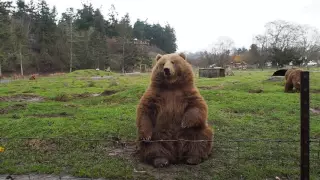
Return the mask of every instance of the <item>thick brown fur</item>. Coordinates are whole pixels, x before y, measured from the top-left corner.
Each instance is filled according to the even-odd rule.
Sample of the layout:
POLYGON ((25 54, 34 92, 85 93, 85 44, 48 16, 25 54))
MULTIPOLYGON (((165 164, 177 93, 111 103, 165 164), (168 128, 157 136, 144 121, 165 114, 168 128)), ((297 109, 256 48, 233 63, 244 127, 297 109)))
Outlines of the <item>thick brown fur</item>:
POLYGON ((288 69, 285 74, 285 79, 286 81, 288 77, 291 72, 297 69, 298 68, 290 68, 292 69, 288 69))
POLYGON ((286 79, 285 88, 285 92, 292 92, 294 87, 298 92, 300 92, 300 88, 301 82, 300 73, 303 71, 300 69, 290 69, 290 73, 289 71, 288 76, 286 72, 287 77, 284 79, 286 79))
POLYGON ((152 71, 151 82, 149 86, 143 95, 137 108, 136 124, 138 129, 138 136, 139 140, 146 140, 139 142, 139 155, 142 161, 152 164, 155 167, 162 167, 181 162, 189 164, 198 164, 207 159, 211 152, 212 148, 213 129, 207 124, 208 110, 207 104, 194 84, 194 79, 191 65, 186 61, 186 57, 183 53, 175 54, 156 55, 157 62, 152 71), (180 140, 178 139, 191 140, 209 140, 204 142, 170 141, 159 142, 156 140, 180 140), (170 71, 170 75, 165 73, 165 68, 170 71))

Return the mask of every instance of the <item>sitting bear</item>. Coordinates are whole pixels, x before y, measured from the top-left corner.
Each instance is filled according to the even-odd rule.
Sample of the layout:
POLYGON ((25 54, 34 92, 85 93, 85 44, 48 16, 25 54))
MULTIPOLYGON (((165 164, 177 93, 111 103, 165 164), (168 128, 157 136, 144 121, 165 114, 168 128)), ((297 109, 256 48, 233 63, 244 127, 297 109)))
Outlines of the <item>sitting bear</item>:
POLYGON ((285 92, 291 92, 293 89, 294 87, 299 93, 300 89, 301 82, 300 73, 303 71, 299 69, 290 69, 290 71, 288 70, 290 72, 286 73, 286 77, 285 80, 286 78, 285 88, 285 92))
POLYGON ((213 129, 207 124, 208 108, 205 101, 194 84, 194 77, 191 65, 187 62, 185 54, 181 53, 174 53, 162 55, 158 54, 156 57, 156 63, 152 71, 151 78, 151 82, 141 98, 137 108, 136 126, 138 130, 139 148, 138 153, 142 161, 157 167, 165 167, 171 164, 175 164, 180 162, 192 165, 198 164, 207 159, 210 154, 212 149, 213 129), (195 141, 197 140, 205 140, 203 141, 195 141))

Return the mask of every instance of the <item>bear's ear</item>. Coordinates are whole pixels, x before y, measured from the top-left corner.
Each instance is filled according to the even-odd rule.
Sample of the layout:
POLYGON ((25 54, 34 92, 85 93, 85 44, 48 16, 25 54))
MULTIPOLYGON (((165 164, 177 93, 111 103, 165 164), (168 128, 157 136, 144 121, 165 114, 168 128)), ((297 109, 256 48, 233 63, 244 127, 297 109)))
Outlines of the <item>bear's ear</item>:
POLYGON ((163 56, 161 54, 157 54, 156 57, 156 61, 157 61, 163 56))
POLYGON ((186 55, 182 52, 180 52, 179 55, 180 56, 185 60, 186 60, 186 55))

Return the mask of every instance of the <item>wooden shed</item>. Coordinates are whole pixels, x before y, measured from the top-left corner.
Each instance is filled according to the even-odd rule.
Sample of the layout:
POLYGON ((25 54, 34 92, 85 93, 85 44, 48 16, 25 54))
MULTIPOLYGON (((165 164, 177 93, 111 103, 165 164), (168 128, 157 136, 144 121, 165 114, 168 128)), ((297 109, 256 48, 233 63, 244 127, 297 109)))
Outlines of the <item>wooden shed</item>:
POLYGON ((199 77, 213 78, 224 77, 225 77, 225 69, 223 68, 200 68, 199 71, 199 77))

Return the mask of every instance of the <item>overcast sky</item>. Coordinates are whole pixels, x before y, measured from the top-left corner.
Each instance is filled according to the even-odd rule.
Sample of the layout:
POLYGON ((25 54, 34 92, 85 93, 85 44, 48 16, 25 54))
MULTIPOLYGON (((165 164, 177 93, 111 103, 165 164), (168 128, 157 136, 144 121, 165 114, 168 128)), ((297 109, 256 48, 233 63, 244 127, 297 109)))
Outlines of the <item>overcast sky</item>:
POLYGON ((313 26, 320 29, 320 0, 183 0, 111 0, 46 0, 51 7, 55 5, 60 16, 68 7, 81 8, 81 2, 91 2, 95 8, 101 8, 103 14, 106 18, 109 9, 113 3, 120 17, 128 12, 133 23, 138 17, 142 20, 148 19, 148 23, 159 23, 163 25, 167 22, 175 28, 176 32, 178 51, 195 51, 207 48, 220 36, 227 36, 233 39, 237 47, 245 46, 247 49, 252 42, 253 36, 263 32, 265 23, 275 20, 280 19, 313 26))

